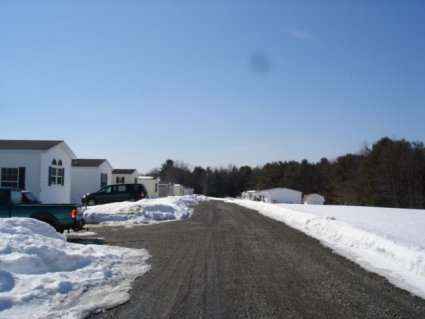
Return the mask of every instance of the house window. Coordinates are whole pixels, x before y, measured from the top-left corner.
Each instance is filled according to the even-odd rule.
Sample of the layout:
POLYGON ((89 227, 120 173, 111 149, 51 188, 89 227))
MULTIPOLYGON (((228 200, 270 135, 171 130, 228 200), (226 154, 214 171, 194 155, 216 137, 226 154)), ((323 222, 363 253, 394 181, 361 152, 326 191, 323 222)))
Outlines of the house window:
POLYGON ((125 177, 118 177, 117 175, 116 179, 116 183, 118 184, 121 183, 125 183, 125 177))
POLYGON ((4 187, 18 187, 19 180, 19 176, 18 172, 19 172, 18 168, 2 168, 1 171, 1 186, 4 187))
POLYGON ((100 180, 100 186, 101 188, 107 185, 107 180, 108 174, 104 173, 101 173, 100 180))
POLYGON ((64 170, 65 170, 62 166, 62 161, 59 159, 57 162, 56 159, 53 159, 51 165, 50 167, 49 165, 49 186, 52 185, 64 185, 64 170))

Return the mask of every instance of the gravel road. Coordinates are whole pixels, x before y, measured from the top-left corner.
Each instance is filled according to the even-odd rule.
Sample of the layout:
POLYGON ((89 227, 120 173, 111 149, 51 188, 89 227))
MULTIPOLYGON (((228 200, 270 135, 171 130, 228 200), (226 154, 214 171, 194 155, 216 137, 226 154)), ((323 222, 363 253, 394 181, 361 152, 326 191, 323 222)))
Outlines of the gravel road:
POLYGON ((251 210, 234 204, 217 201, 207 201, 195 206, 194 214, 189 220, 132 228, 112 227, 102 227, 95 230, 105 240, 105 244, 148 249, 151 255, 152 270, 134 282, 130 301, 123 305, 92 317, 100 318, 274 318, 425 318, 425 301, 391 285, 384 278, 368 272, 346 259, 335 254, 315 240, 279 222, 267 218, 251 210))

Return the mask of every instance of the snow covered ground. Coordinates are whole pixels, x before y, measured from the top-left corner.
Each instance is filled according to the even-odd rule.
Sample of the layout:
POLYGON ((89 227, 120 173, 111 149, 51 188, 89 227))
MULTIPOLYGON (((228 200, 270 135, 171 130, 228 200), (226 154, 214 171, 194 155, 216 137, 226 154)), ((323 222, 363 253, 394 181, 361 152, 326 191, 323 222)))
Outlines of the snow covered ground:
POLYGON ((331 248, 336 252, 359 264, 366 269, 382 275, 395 285, 425 299, 425 210, 384 208, 345 206, 290 204, 271 204, 246 200, 227 199, 227 200, 258 211, 262 214, 271 218, 282 222, 309 235, 318 239, 325 245, 331 248))
MULTIPOLYGON (((84 245, 67 242, 67 236, 93 236, 97 226, 92 224, 113 225, 123 225, 127 227, 176 220, 190 217, 192 206, 207 198, 199 196, 184 196, 155 199, 145 199, 133 203, 125 202, 89 207, 85 212, 85 217, 89 224, 90 232, 73 233, 62 235, 55 232, 50 226, 32 219, 0 219, 0 318, 82 318, 88 314, 123 303, 129 299, 128 292, 134 279, 150 270, 149 253, 145 249, 139 250, 101 245, 84 245)), ((425 210, 413 210, 364 207, 279 204, 271 204, 235 199, 225 199, 237 204, 254 209, 271 218, 281 221, 318 239, 324 244, 368 269, 386 277, 395 284, 425 299, 425 210)))
MULTIPOLYGON (((101 245, 84 245, 67 242, 67 236, 58 233, 48 225, 33 219, 21 218, 11 218, 9 219, 0 219, 0 318, 82 318, 93 312, 109 308, 125 302, 130 298, 128 293, 135 278, 144 274, 151 268, 148 262, 150 254, 144 249, 139 250, 101 245)), ((203 197, 189 196, 156 199, 145 199, 133 203, 127 202, 89 207, 85 212, 87 222, 117 225, 127 225, 148 224, 180 219, 189 217, 192 210, 189 205, 195 205, 203 197)), ((72 233, 68 236, 90 236, 95 235, 91 229, 89 232, 72 233)))

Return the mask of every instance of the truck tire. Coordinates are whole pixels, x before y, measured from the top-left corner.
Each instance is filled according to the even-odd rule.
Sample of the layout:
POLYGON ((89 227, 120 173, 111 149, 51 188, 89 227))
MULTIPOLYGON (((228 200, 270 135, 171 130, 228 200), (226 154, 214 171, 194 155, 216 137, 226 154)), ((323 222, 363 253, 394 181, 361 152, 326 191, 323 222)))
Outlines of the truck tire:
POLYGON ((63 233, 63 230, 58 221, 52 216, 48 214, 44 213, 36 213, 30 217, 46 223, 53 227, 57 232, 62 233, 63 233))

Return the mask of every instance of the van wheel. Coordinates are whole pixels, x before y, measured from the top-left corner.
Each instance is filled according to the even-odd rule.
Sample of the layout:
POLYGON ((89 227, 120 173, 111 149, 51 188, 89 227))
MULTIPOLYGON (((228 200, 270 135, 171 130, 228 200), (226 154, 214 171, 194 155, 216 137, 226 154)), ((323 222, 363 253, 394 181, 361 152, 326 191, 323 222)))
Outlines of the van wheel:
POLYGON ((95 206, 97 204, 96 200, 92 199, 91 199, 87 201, 87 205, 90 206, 95 206))

